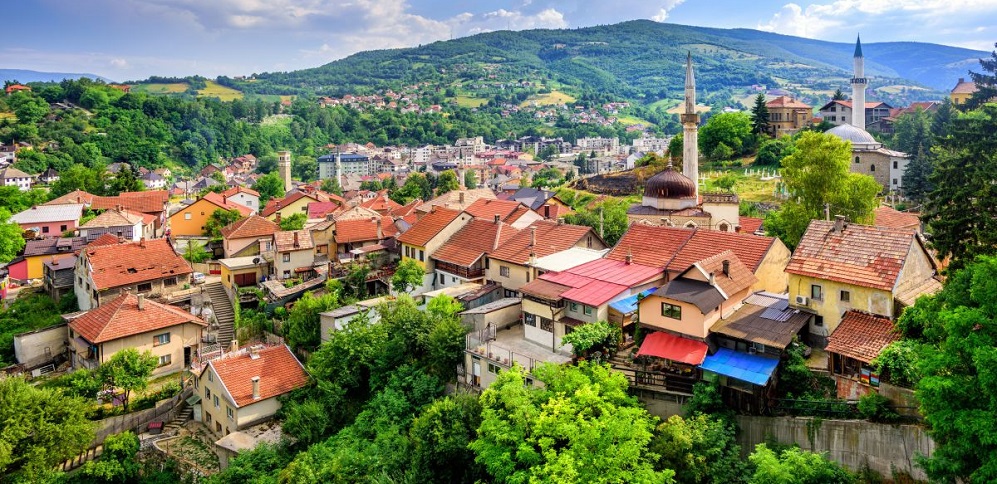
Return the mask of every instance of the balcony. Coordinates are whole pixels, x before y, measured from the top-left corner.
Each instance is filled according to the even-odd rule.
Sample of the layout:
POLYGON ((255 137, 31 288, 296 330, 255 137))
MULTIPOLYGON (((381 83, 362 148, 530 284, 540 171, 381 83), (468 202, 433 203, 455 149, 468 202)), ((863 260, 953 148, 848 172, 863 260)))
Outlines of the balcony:
POLYGON ((470 332, 466 337, 466 352, 480 356, 506 368, 511 367, 515 362, 532 373, 537 364, 548 362, 558 364, 563 364, 571 361, 571 355, 563 351, 553 351, 547 347, 526 339, 523 324, 518 324, 507 329, 497 330, 493 327, 489 327, 481 331, 470 332))
POLYGON ((484 267, 478 267, 470 268, 442 261, 436 261, 436 269, 442 271, 455 275, 463 279, 470 280, 479 279, 484 277, 484 267))

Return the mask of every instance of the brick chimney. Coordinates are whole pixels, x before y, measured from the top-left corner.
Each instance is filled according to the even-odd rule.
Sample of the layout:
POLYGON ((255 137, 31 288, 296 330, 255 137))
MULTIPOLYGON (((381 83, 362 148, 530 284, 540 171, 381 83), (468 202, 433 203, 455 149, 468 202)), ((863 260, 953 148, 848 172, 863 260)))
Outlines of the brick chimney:
POLYGON ((501 218, 500 214, 494 214, 493 218, 495 223, 497 224, 500 223, 501 218))
POLYGON ((633 262, 633 258, 632 253, 628 248, 628 252, 625 258, 625 264, 630 266, 633 262))
POLYGON ((726 276, 730 277, 730 261, 728 260, 723 260, 722 263, 722 273, 726 276))
POLYGON ((145 296, 142 294, 138 294, 137 297, 137 306, 139 310, 144 310, 145 308, 145 296))
POLYGON ((260 376, 255 376, 251 378, 252 386, 252 395, 254 400, 260 399, 260 376))
POLYGON ((458 195, 459 195, 459 202, 462 206, 464 204, 465 200, 465 193, 464 191, 460 191, 458 195))
POLYGON ((296 248, 300 246, 299 241, 298 231, 293 231, 293 246, 296 248))

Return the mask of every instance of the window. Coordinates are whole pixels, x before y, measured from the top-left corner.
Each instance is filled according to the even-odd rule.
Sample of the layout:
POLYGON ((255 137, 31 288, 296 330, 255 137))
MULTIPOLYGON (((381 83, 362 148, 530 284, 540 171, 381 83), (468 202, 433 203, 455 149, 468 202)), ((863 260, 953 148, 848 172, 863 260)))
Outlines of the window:
POLYGON ((216 431, 218 432, 221 432, 222 428, 222 425, 218 422, 215 423, 216 427, 216 431))
POLYGON ((209 388, 205 387, 205 400, 210 400, 211 398, 211 392, 209 388))
POLYGON ((163 367, 161 366, 166 366, 171 364, 171 355, 167 354, 169 355, 163 355, 159 357, 158 362, 158 366, 163 367))
POLYGON ((893 167, 894 169, 898 169, 898 163, 897 161, 893 161, 893 167))
POLYGON ((47 226, 43 226, 42 229, 42 233, 49 233, 49 227, 47 226))
POLYGON ((220 404, 219 399, 217 394, 213 396, 213 401, 215 408, 220 408, 220 404))
POLYGON ((510 270, 508 266, 500 266, 500 276, 503 277, 509 277, 510 275, 510 270))
POLYGON ((536 327, 536 317, 534 314, 530 313, 524 313, 524 324, 534 327, 536 327))
POLYGON ((207 424, 213 423, 212 422, 212 417, 210 413, 205 413, 206 418, 205 419, 207 424))
POLYGON ((488 373, 497 374, 501 369, 499 366, 492 363, 488 363, 487 368, 488 373))
POLYGON ((172 278, 168 278, 164 279, 164 285, 169 286, 173 286, 177 284, 177 278, 175 277, 170 277, 172 278))
POLYGON ((819 327, 824 325, 823 316, 815 316, 814 319, 814 325, 819 327))
POLYGON ((191 220, 192 218, 192 214, 189 212, 185 212, 184 215, 184 220, 191 220))
POLYGON ((819 285, 813 284, 815 285, 811 285, 811 299, 820 301, 822 298, 822 287, 819 285))
POLYGON ((876 171, 875 168, 876 168, 874 164, 871 164, 870 166, 870 170, 871 172, 875 172, 876 171))
POLYGON ((854 160, 856 164, 857 163, 860 163, 860 159, 857 155, 854 160))
POLYGON ((213 382, 213 372, 208 371, 208 380, 209 382, 213 382))
POLYGON ((60 225, 60 230, 61 232, 65 232, 68 228, 68 226, 66 225, 60 225))
POLYGON ((234 418, 234 412, 232 408, 228 406, 226 406, 227 410, 227 415, 230 420, 233 420, 234 418))
POLYGON ((419 260, 420 262, 424 262, 424 251, 420 249, 419 252, 419 260))
POLYGON ((840 301, 843 302, 849 302, 850 300, 850 293, 849 291, 841 290, 839 296, 840 301))
POLYGON ((575 312, 579 311, 578 310, 578 304, 574 302, 571 302, 569 306, 570 311, 575 312))
POLYGON ((593 238, 590 234, 587 238, 587 248, 592 248, 593 244, 593 238))
POLYGON ((593 311, 593 307, 586 305, 584 305, 583 308, 583 313, 586 315, 592 315, 593 311))
POLYGON ((282 261, 285 262, 290 262, 290 260, 291 258, 289 253, 286 253, 282 255, 282 261))
POLYGON ((144 283, 138 284, 137 289, 138 292, 148 292, 152 290, 152 284, 151 282, 149 283, 144 283))
POLYGON ((154 346, 164 345, 170 343, 170 333, 162 333, 164 334, 154 335, 154 346))
POLYGON ((540 329, 547 332, 553 332, 553 321, 546 318, 540 317, 540 329))
POLYGON ((205 215, 205 212, 201 211, 203 212, 200 212, 200 215, 203 216, 205 215))
POLYGON ((681 320, 681 306, 676 305, 664 302, 661 302, 661 315, 667 317, 674 319, 681 320))
POLYGON ((893 186, 898 184, 898 181, 895 177, 892 181, 893 186))

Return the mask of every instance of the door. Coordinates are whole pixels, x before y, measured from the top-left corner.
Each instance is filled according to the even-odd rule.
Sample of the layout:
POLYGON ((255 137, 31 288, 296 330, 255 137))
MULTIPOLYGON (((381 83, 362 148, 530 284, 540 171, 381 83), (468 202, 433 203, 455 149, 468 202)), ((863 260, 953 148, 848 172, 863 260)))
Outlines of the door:
POLYGON ((257 282, 256 273, 255 272, 251 273, 235 274, 234 279, 235 284, 240 287, 255 286, 257 282))
POLYGON ((190 367, 191 363, 191 347, 184 347, 184 367, 186 368, 190 367))

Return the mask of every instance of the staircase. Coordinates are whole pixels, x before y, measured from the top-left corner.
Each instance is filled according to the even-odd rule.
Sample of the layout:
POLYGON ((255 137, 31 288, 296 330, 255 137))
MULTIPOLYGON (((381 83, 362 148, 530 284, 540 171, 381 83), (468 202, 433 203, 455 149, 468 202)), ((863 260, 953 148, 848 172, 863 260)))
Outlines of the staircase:
POLYGON ((217 341, 221 348, 228 348, 234 338, 234 311, 232 303, 227 294, 223 286, 220 282, 216 282, 205 285, 205 291, 210 298, 215 317, 219 325, 217 341))
POLYGON ((103 451, 103 446, 99 444, 96 448, 88 449, 83 453, 68 460, 60 464, 56 469, 66 472, 73 470, 85 464, 85 463, 95 459, 101 455, 103 451))
POLYGON ((187 406, 180 412, 177 415, 173 420, 164 425, 163 430, 163 434, 174 434, 188 422, 193 415, 193 407, 187 406))

